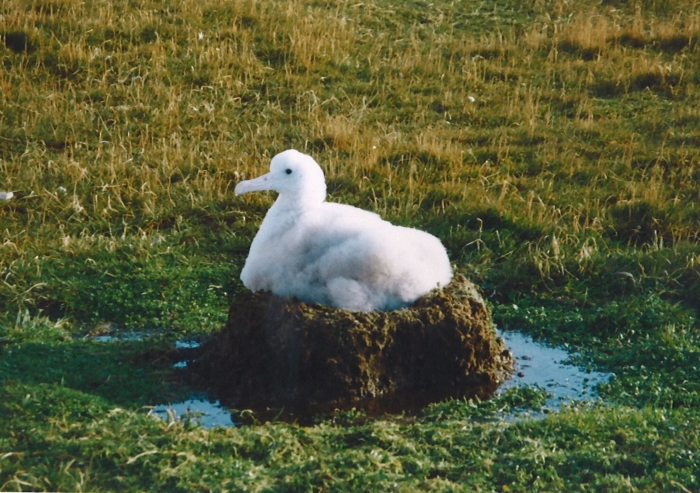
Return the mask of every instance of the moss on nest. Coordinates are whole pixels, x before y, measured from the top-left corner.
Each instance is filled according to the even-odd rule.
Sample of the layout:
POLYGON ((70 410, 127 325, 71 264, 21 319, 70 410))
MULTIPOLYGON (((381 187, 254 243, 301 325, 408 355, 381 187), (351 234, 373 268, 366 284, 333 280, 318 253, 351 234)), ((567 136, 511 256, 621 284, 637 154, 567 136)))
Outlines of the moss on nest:
POLYGON ((227 325, 206 344, 192 367, 221 399, 239 409, 246 408, 282 407, 315 412, 358 406, 369 410, 395 412, 421 406, 449 396, 489 396, 506 377, 512 365, 512 356, 494 330, 489 311, 474 285, 462 276, 456 276, 452 283, 442 290, 436 289, 420 299, 410 308, 384 312, 354 312, 282 298, 266 292, 242 294, 231 305, 227 325))

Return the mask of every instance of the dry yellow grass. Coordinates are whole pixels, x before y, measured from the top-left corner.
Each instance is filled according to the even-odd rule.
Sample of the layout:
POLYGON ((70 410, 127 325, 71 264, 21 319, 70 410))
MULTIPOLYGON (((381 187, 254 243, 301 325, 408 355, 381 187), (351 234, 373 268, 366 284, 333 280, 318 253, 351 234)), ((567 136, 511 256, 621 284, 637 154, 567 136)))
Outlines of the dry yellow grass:
POLYGON ((166 235, 173 227, 195 239, 201 218, 234 234, 252 210, 256 219, 271 197, 257 196, 234 202, 231 191, 237 180, 262 173, 273 154, 292 146, 314 155, 327 172, 332 198, 374 209, 393 219, 435 230, 443 238, 457 264, 473 261, 470 245, 487 233, 506 257, 520 248, 544 277, 616 243, 638 246, 697 240, 699 155, 694 142, 699 115, 693 104, 699 79, 695 58, 700 15, 693 2, 676 2, 668 12, 641 3, 635 8, 554 1, 525 6, 472 3, 450 4, 330 3, 289 0, 272 4, 261 2, 104 2, 31 2, 13 0, 2 5, 4 71, 0 72, 0 166, 3 189, 17 192, 19 199, 2 207, 6 238, 22 252, 63 247, 63 238, 166 235), (560 246, 557 255, 549 253, 553 237, 560 246), (504 233, 515 242, 507 248, 501 239, 504 233), (525 225, 519 233, 509 223, 525 225))

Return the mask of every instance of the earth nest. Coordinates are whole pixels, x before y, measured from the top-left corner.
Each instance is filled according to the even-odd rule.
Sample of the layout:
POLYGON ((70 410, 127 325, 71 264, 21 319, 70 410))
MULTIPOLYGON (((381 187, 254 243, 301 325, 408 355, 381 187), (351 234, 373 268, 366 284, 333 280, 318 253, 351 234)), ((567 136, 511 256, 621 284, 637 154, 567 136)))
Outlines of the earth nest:
POLYGON ((237 409, 263 409, 278 408, 315 413, 358 407, 374 413, 410 411, 447 397, 489 397, 512 371, 513 357, 494 330, 489 310, 473 284, 462 276, 456 276, 449 286, 431 291, 409 308, 384 312, 353 312, 276 296, 268 292, 244 293, 232 303, 226 326, 205 343, 191 367, 221 401, 237 409))

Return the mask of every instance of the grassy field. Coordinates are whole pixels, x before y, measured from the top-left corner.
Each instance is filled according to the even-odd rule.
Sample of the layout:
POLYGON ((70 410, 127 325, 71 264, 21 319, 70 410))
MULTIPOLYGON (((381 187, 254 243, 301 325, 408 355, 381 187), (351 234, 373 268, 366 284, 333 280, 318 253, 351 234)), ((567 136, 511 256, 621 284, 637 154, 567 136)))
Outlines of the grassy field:
POLYGON ((329 2, 324 0, 5 0, 0 7, 0 190, 15 192, 0 208, 0 490, 177 491, 700 491, 700 135, 700 5, 690 0, 521 1, 507 0, 329 2), (238 278, 249 245, 274 195, 233 196, 236 182, 265 172, 273 154, 292 147, 312 154, 327 172, 330 198, 375 211, 394 222, 426 229, 442 239, 456 268, 480 285, 492 306, 496 323, 580 352, 578 363, 617 375, 600 390, 608 405, 575 405, 539 420, 503 421, 500 413, 543 405, 542 390, 515 390, 487 403, 452 401, 432 406, 416 417, 370 419, 349 411, 306 428, 282 423, 214 430, 154 420, 143 406, 181 397, 188 392, 162 354, 176 338, 204 335, 222 325, 229 301, 243 288, 238 278), (83 336, 146 329, 158 337, 100 345, 83 336))

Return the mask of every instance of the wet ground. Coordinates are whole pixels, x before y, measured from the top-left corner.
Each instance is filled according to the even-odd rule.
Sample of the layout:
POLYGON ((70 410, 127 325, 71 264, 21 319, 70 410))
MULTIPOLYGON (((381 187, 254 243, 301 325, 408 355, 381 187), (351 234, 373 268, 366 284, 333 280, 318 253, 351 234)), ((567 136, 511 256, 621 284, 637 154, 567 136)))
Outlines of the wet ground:
POLYGON ((149 413, 166 420, 181 420, 186 419, 197 423, 206 428, 211 428, 219 426, 233 426, 234 424, 230 411, 220 405, 219 401, 211 402, 205 399, 192 398, 185 401, 172 404, 163 404, 155 406, 149 413))
POLYGON ((497 330, 498 335, 503 338, 516 360, 515 375, 500 387, 497 393, 501 393, 509 388, 517 386, 537 385, 548 391, 551 395, 546 404, 548 410, 558 410, 562 405, 576 401, 591 401, 599 399, 594 387, 601 383, 608 382, 613 375, 609 373, 604 373, 592 371, 588 372, 580 367, 563 363, 572 355, 563 349, 544 345, 519 332, 497 330))
MULTIPOLYGON (((497 394, 515 386, 538 386, 547 390, 551 395, 546 404, 546 409, 552 411, 560 409, 562 405, 576 401, 594 401, 600 399, 594 387, 610 380, 613 374, 585 370, 573 365, 562 363, 570 358, 571 354, 563 349, 548 346, 535 341, 531 338, 518 332, 497 330, 498 335, 503 338, 516 360, 515 374, 498 389, 497 394)), ((170 404, 159 404, 152 409, 150 413, 165 419, 187 419, 195 421, 205 428, 235 425, 229 410, 221 405, 219 401, 213 402, 203 398, 192 397, 186 401, 170 404)), ((148 336, 142 332, 131 332, 115 336, 98 336, 93 339, 100 342, 107 342, 123 340, 137 340, 148 336)), ((176 349, 194 349, 200 345, 196 340, 182 340, 175 343, 176 349)), ((186 368, 188 361, 179 361, 173 365, 177 368, 186 368)), ((531 412, 525 416, 533 416, 531 412)))

